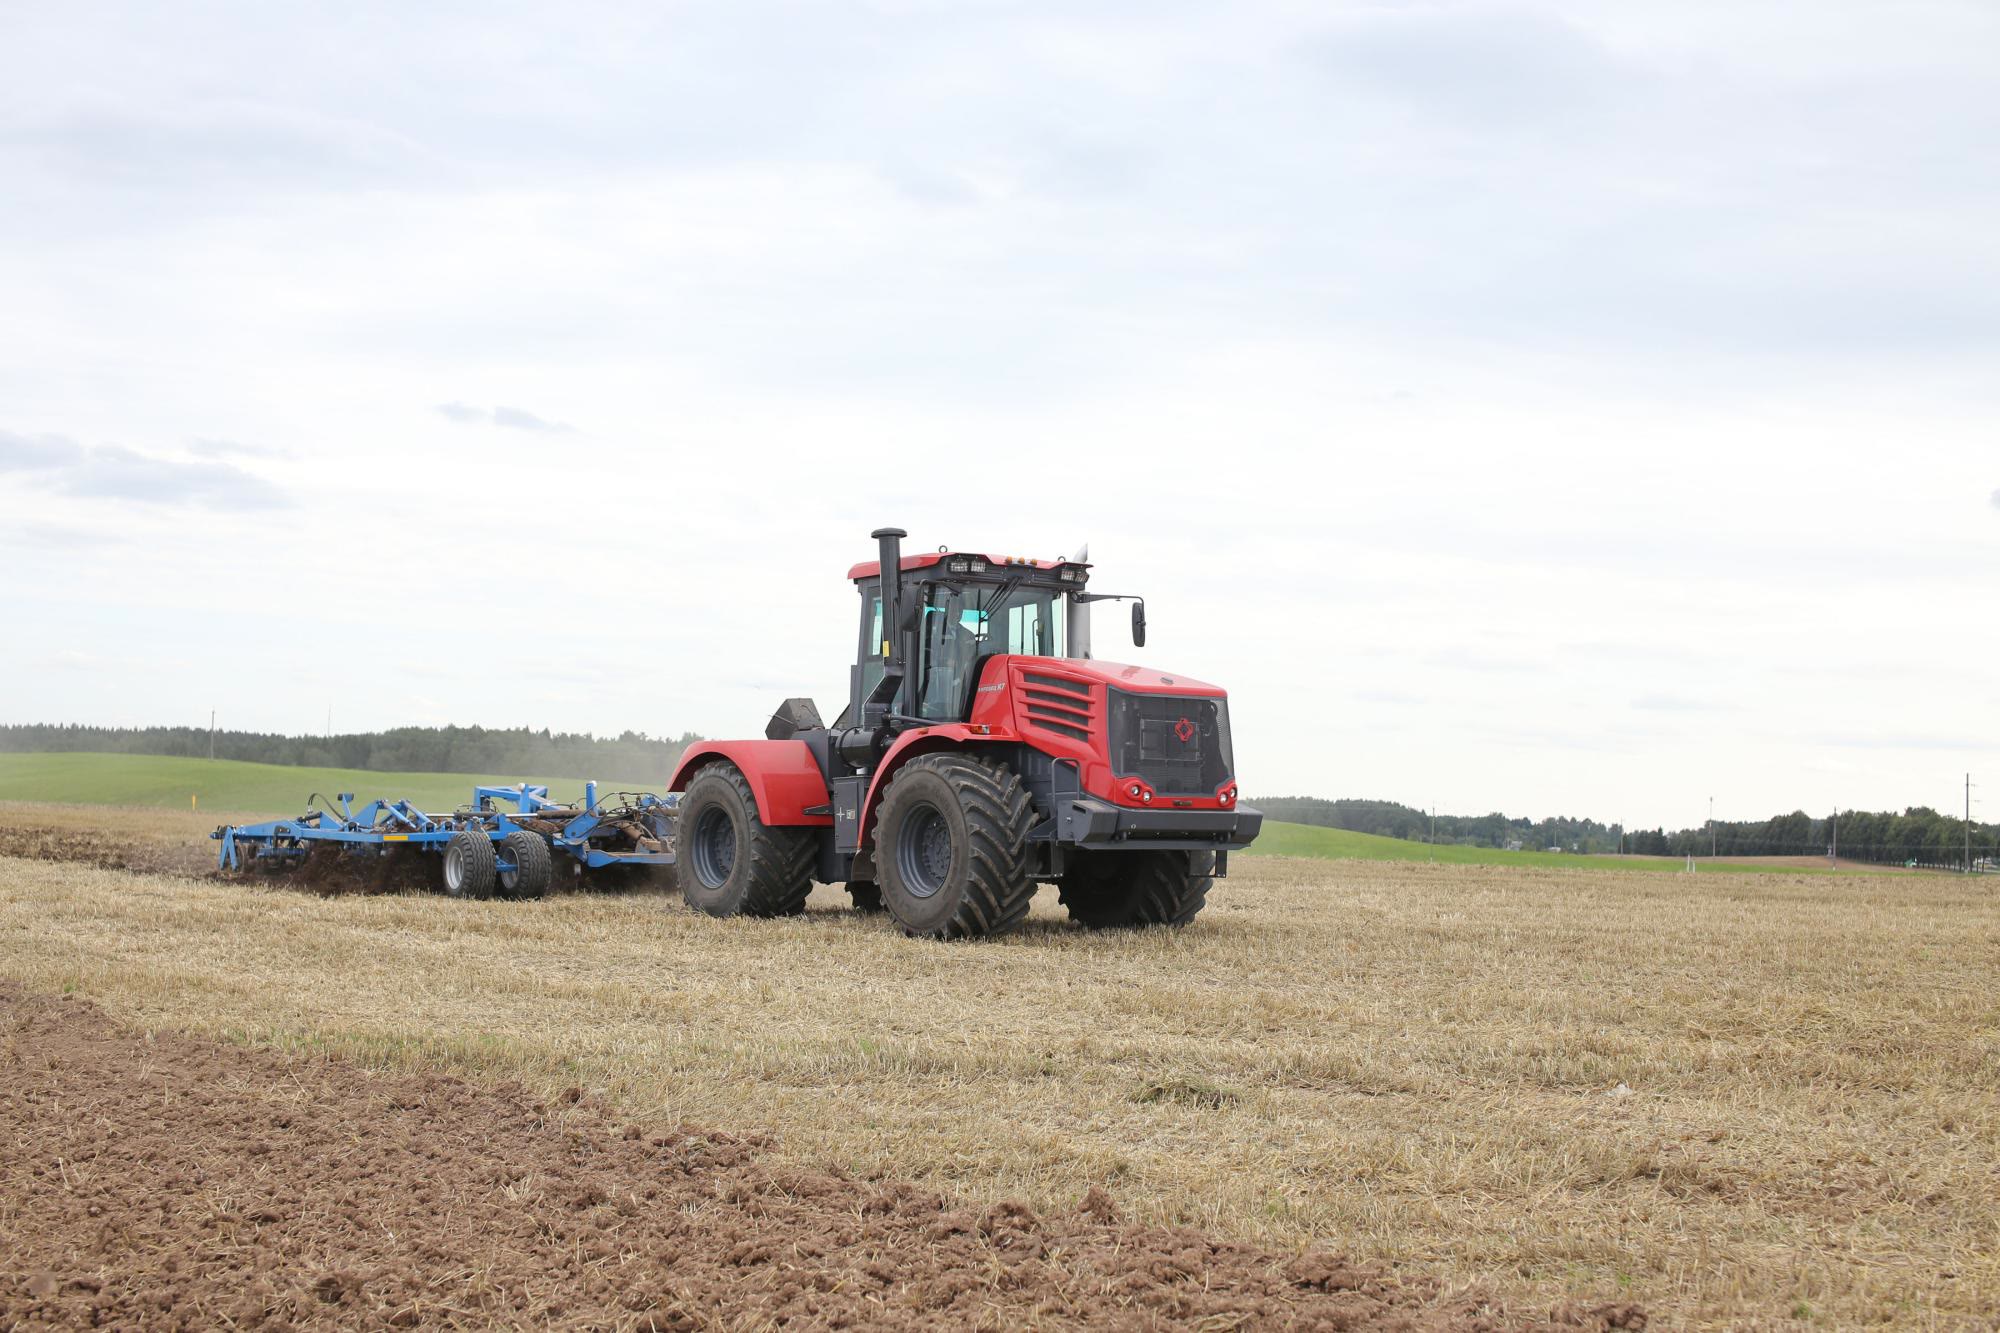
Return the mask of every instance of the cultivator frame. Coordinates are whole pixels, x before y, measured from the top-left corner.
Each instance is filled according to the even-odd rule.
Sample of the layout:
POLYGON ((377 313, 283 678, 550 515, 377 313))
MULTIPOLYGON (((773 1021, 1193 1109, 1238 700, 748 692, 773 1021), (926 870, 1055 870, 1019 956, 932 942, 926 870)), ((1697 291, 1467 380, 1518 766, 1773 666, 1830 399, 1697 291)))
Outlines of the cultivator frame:
POLYGON ((538 896, 547 883, 553 855, 566 858, 580 871, 623 867, 668 867, 676 863, 672 846, 678 793, 614 792, 615 804, 600 800, 596 782, 590 782, 581 803, 552 802, 544 785, 474 786, 472 802, 448 814, 425 813, 406 800, 373 800, 356 810, 352 793, 339 793, 333 802, 314 792, 301 816, 248 825, 221 825, 209 835, 218 842, 218 867, 224 870, 296 870, 317 852, 361 858, 382 857, 403 848, 447 857, 445 884, 449 892, 483 896, 493 885, 522 887, 521 896, 538 896), (490 851, 490 860, 478 850, 482 842, 490 851))

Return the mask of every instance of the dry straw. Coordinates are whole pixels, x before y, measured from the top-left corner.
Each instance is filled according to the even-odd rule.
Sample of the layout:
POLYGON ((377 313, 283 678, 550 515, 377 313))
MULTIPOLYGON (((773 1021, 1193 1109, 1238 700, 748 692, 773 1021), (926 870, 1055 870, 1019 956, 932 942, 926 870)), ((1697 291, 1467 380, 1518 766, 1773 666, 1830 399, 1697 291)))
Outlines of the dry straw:
POLYGON ((1549 1307, 1567 1296, 1638 1300, 1672 1324, 1979 1320, 2000 1307, 2000 911, 1991 885, 1943 877, 1664 876, 1244 859, 1193 930, 1090 935, 1068 927, 1045 891, 1026 930, 997 942, 956 947, 906 941, 822 889, 804 919, 709 921, 661 895, 564 894, 536 904, 465 903, 424 896, 322 898, 279 888, 0 858, 0 973, 45 989, 76 988, 133 1021, 332 1050, 369 1062, 601 1089, 639 1120, 775 1129, 784 1155, 914 1179, 974 1196, 1069 1202, 1100 1183, 1131 1213, 1291 1245, 1316 1240, 1549 1307))

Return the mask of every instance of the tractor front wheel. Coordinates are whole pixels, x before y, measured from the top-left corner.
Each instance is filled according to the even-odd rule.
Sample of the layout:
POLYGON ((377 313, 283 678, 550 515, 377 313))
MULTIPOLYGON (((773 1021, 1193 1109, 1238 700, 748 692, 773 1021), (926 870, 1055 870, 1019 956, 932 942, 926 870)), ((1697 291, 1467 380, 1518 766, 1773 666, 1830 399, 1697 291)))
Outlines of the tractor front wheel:
POLYGON ((1200 912, 1213 885, 1214 852, 1161 851, 1078 851, 1067 854, 1065 871, 1059 885, 1059 897, 1073 919, 1090 928, 1140 927, 1158 925, 1185 926, 1200 912))
POLYGON ((908 935, 943 939, 997 934, 1016 924, 1028 911, 1036 886, 1028 871, 1027 835, 1032 825, 1032 809, 1024 786, 1013 770, 955 753, 926 755, 910 761, 891 779, 876 822, 875 854, 883 906, 908 935))
POLYGON ((712 916, 773 917, 801 913, 810 890, 815 847, 812 829, 767 826, 759 815, 753 791, 743 773, 725 761, 704 766, 688 784, 677 814, 677 867, 684 898, 691 908, 712 916))

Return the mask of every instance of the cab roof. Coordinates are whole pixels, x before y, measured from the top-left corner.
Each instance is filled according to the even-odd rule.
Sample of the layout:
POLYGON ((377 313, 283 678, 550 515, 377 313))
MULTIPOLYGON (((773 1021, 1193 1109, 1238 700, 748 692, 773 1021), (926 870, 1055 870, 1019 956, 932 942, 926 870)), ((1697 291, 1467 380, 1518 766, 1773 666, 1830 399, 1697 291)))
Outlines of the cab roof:
MULTIPOLYGON (((903 556, 899 563, 899 570, 906 572, 933 567, 950 558, 966 558, 985 561, 989 570, 1026 569, 1053 571, 1068 565, 1089 568, 1089 562, 1070 560, 1039 560, 1025 557, 995 556, 963 551, 935 551, 903 556)), ((880 573, 880 559, 854 564, 848 574, 849 580, 858 581, 878 577, 880 573)))

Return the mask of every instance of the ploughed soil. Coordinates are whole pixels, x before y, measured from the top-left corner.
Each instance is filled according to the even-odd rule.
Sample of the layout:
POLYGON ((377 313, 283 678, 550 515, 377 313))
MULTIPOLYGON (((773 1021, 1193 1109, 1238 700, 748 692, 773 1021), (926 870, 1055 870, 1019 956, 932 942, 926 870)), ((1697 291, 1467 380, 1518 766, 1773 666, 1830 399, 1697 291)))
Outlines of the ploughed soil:
POLYGON ((125 836, 99 829, 67 829, 10 817, 0 811, 0 855, 35 860, 84 863, 102 868, 150 873, 195 874, 214 872, 216 864, 215 843, 147 835, 125 836))
POLYGON ((1511 1314, 1474 1295, 1323 1252, 1276 1254, 1191 1231, 1125 1224, 1114 1201, 1095 1188, 1070 1211, 1041 1215, 1014 1201, 969 1208, 903 1183, 763 1165, 764 1139, 691 1129, 628 1125, 574 1090, 549 1106, 516 1087, 483 1087, 444 1076, 377 1073, 335 1059, 120 1028, 81 999, 39 996, 0 982, 0 1329, 108 1324, 125 1327, 514 1325, 652 1328, 1052 1326, 1358 1329, 1643 1328, 1644 1314, 1627 1306, 1511 1314))
POLYGON ((204 835, 163 835, 153 830, 121 828, 111 821, 97 829, 82 830, 16 822, 0 816, 0 855, 35 860, 78 863, 122 871, 273 881, 324 894, 438 889, 440 859, 403 848, 375 857, 340 856, 327 847, 318 849, 301 865, 280 874, 252 869, 230 873, 217 869, 217 844, 204 835))

